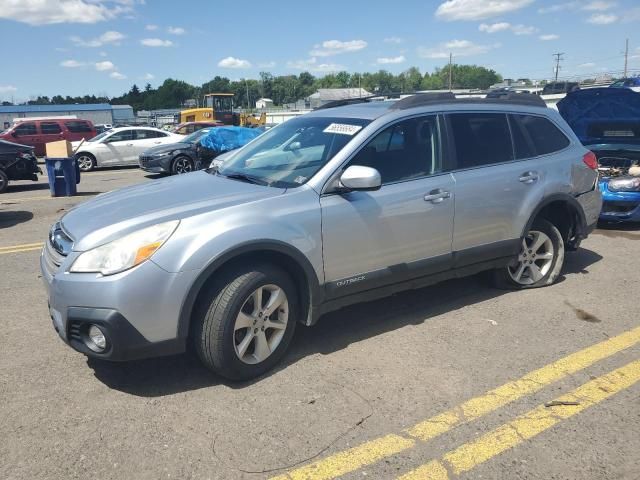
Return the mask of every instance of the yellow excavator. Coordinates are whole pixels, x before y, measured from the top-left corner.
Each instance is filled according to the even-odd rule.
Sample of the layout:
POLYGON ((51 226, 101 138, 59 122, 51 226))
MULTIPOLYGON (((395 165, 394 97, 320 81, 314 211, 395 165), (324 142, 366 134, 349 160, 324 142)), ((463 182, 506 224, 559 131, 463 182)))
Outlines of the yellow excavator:
POLYGON ((252 114, 234 112, 233 98, 235 94, 229 93, 211 93, 205 95, 205 107, 184 110, 180 112, 180 123, 191 122, 211 122, 216 121, 228 125, 254 127, 263 126, 266 122, 266 114, 262 113, 258 118, 252 114))

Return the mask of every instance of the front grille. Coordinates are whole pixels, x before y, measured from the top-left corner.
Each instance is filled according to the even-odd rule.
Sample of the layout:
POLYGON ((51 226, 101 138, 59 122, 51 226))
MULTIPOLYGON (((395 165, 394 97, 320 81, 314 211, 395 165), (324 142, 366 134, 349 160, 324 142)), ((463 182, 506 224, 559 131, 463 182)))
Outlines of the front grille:
POLYGON ((68 340, 75 340, 81 342, 83 339, 83 330, 82 323, 75 321, 70 321, 68 327, 68 340))
POLYGON ((640 203, 636 202, 616 202, 604 201, 602 211, 604 213, 628 213, 639 207, 640 203))
POLYGON ((46 269, 50 275, 54 275, 58 270, 65 258, 71 250, 73 243, 72 239, 63 231, 59 222, 52 226, 47 242, 45 244, 43 252, 43 257, 46 269))
POLYGON ((150 156, 140 155, 139 158, 139 163, 141 167, 148 167, 152 159, 152 157, 150 156))

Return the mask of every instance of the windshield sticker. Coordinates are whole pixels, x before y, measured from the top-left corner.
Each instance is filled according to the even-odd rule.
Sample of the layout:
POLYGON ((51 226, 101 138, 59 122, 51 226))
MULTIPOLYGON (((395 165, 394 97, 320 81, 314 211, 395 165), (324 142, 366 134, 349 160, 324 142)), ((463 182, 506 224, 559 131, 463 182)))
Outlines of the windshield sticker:
POLYGON ((346 124, 331 123, 328 127, 323 130, 324 133, 332 133, 351 136, 355 135, 358 131, 362 129, 362 126, 346 124))
POLYGON ((299 184, 303 184, 307 179, 308 178, 303 176, 299 176, 294 179, 295 184, 296 183, 299 184))

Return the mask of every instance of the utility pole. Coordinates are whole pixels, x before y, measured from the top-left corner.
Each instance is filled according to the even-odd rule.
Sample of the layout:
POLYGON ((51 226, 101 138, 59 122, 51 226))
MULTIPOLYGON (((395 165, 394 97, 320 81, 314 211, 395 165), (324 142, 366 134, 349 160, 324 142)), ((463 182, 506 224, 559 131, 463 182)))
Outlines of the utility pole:
POLYGON ((247 98, 247 107, 248 111, 250 109, 249 94, 248 82, 246 78, 245 79, 246 92, 247 98))
POLYGON ((559 53, 555 53, 552 55, 556 58, 555 75, 555 80, 557 83, 558 77, 558 75, 560 67, 559 65, 561 60, 563 60, 561 56, 565 54, 561 52, 559 53))
POLYGON ((626 42, 624 58, 624 78, 627 78, 628 66, 628 57, 629 41, 627 37, 626 42))
POLYGON ((449 91, 452 91, 452 54, 450 51, 449 60, 449 77, 448 81, 449 91))

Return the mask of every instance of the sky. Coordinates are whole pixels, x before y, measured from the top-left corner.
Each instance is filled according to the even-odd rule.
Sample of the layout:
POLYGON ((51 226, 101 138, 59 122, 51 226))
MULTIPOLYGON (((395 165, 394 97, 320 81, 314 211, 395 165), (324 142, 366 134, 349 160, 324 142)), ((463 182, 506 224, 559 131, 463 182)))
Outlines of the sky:
POLYGON ((455 63, 483 65, 508 78, 544 79, 553 77, 554 53, 563 52, 559 77, 594 76, 608 71, 620 75, 624 65, 625 39, 629 38, 629 68, 640 74, 640 3, 636 0, 432 0, 403 0, 394 11, 393 2, 372 0, 366 2, 279 0, 264 1, 186 0, 0 0, 0 37, 4 53, 0 83, 0 100, 23 101, 38 95, 122 95, 132 84, 157 86, 169 77, 199 85, 218 75, 233 79, 256 78, 262 70, 277 75, 308 71, 318 76, 337 71, 361 72, 385 69, 397 74, 414 65, 424 72, 446 65, 451 52, 455 63))

